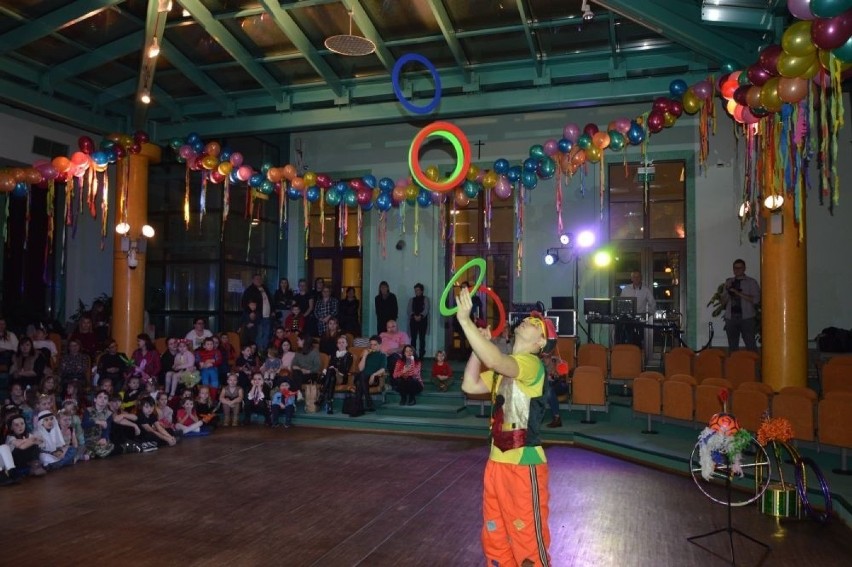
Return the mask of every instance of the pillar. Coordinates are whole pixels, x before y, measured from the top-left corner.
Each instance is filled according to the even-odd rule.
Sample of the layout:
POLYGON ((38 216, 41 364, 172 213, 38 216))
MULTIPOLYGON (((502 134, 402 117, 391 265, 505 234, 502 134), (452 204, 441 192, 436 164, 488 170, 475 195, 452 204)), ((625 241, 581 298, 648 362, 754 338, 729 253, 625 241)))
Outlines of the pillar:
MULTIPOLYGON (((807 300, 806 274, 807 270, 806 240, 799 241, 799 227, 794 222, 795 201, 791 195, 786 195, 784 203, 779 211, 773 213, 763 210, 767 228, 762 245, 761 287, 762 295, 762 379, 776 391, 788 386, 807 386, 808 341, 807 300)), ((802 234, 806 235, 805 207, 803 202, 800 221, 802 234)))
MULTIPOLYGON (((128 253, 122 250, 121 242, 122 237, 115 232, 114 245, 112 333, 118 344, 118 350, 129 355, 136 349, 136 336, 144 330, 144 312, 146 253, 137 253, 137 267, 131 268, 128 263, 128 253)), ((145 239, 141 234, 142 225, 147 224, 148 200, 148 164, 160 162, 161 150, 158 146, 145 143, 139 154, 130 154, 119 162, 118 172, 117 195, 114 201, 116 213, 116 224, 121 221, 119 214, 121 179, 127 179, 127 221, 130 227, 127 237, 132 240, 145 239)))

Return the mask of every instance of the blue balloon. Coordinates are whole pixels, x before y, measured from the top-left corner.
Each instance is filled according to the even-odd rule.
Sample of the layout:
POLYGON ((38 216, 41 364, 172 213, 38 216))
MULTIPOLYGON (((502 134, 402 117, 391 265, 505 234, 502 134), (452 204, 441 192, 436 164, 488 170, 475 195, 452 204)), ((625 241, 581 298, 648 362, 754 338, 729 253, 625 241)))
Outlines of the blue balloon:
POLYGON ((196 141, 189 145, 191 145, 196 154, 200 154, 204 152, 205 146, 205 144, 200 140, 196 141))
POLYGON ((539 160, 535 158, 526 158, 523 163, 523 167, 524 171, 529 172, 534 172, 538 169, 539 160))
POLYGON ((504 158, 500 158, 495 161, 493 165, 494 172, 500 175, 505 175, 508 171, 510 167, 510 162, 504 158))
MULTIPOLYGON (((115 142, 112 140, 104 138, 100 143, 100 148, 105 151, 110 149, 115 146, 115 142)), ((176 150, 182 145, 183 145, 183 141, 177 138, 170 142, 172 148, 176 150), (180 144, 176 147, 173 145, 176 140, 180 144)))
POLYGON ((306 197, 308 201, 312 203, 317 201, 320 197, 320 189, 316 186, 310 186, 306 191, 306 197))
POLYGON ((362 181, 368 186, 372 189, 375 189, 377 185, 377 181, 375 176, 371 175, 368 174, 362 178, 362 181))
POLYGON ((219 157, 220 162, 229 161, 232 154, 233 154, 233 150, 229 147, 226 147, 221 149, 219 157))
POLYGON ((521 178, 521 182, 525 188, 530 190, 534 189, 537 185, 537 176, 535 171, 524 171, 521 178))
POLYGON ((13 190, 12 195, 16 197, 26 197, 28 193, 29 189, 28 184, 24 181, 20 181, 16 183, 16 184, 13 190))
POLYGON ((507 171, 506 175, 510 182, 517 183, 521 179, 522 169, 520 166, 512 166, 507 171))
POLYGON ((366 202, 361 205, 361 209, 366 212, 366 211, 370 211, 373 207, 374 202, 372 200, 366 202))
POLYGON ((259 188, 265 179, 264 175, 260 173, 253 173, 249 180, 249 185, 254 188, 259 188))
POLYGON ((186 140, 187 144, 192 145, 197 142, 201 141, 200 135, 194 132, 193 132, 189 134, 188 133, 186 140))
POLYGON ((479 195, 480 189, 480 185, 474 181, 469 180, 465 180, 463 184, 463 191, 469 198, 474 199, 479 195))
POLYGON ((275 190, 275 184, 268 179, 264 179, 261 183, 259 189, 262 194, 269 195, 273 194, 275 190))
POLYGON ((386 193, 380 193, 376 199, 376 205, 380 212, 384 212, 388 211, 392 207, 393 203, 393 199, 391 198, 390 194, 386 193))
POLYGON ((573 143, 569 140, 562 137, 558 142, 558 148, 560 152, 564 153, 568 153, 571 149, 573 147, 573 143))
POLYGON ((418 194, 417 198, 417 202, 420 206, 424 208, 428 208, 432 203, 432 199, 431 195, 429 191, 421 188, 418 194))
POLYGON ((302 198, 302 193, 299 191, 291 187, 289 187, 286 192, 289 199, 292 200, 298 200, 302 198))
POLYGON ((644 141, 645 137, 645 133, 643 128, 639 124, 634 121, 631 121, 631 126, 627 133, 627 137, 632 145, 636 145, 640 144, 644 141))
POLYGON ((334 184, 332 188, 334 192, 341 196, 350 188, 346 182, 341 181, 334 184))
POLYGON ((688 89, 687 83, 681 79, 676 79, 671 82, 669 87, 669 91, 672 96, 677 99, 680 99, 688 89))
POLYGON ((117 155, 114 148, 112 148, 108 150, 107 149, 106 153, 108 160, 109 163, 115 163, 117 160, 117 155))
POLYGON ((379 188, 381 192, 386 193, 391 193, 395 187, 395 183, 391 178, 384 177, 379 180, 379 188))
POLYGON ((240 181, 238 177, 237 176, 237 169, 232 169, 230 173, 229 174, 229 179, 231 183, 239 183, 240 181))
POLYGON ((96 151, 91 154, 91 158, 94 163, 99 166, 104 166, 108 164, 109 160, 107 152, 103 151, 96 151))

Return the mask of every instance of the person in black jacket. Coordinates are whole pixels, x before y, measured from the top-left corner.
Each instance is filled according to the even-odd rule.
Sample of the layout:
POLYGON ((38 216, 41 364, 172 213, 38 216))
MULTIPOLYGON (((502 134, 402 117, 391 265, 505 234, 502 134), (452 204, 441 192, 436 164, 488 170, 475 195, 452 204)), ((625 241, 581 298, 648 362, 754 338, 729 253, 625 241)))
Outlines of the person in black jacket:
POLYGON ((387 330, 387 322, 390 320, 397 320, 398 316, 398 305, 396 296, 389 291, 389 284, 385 281, 381 281, 379 285, 379 293, 375 297, 374 301, 377 320, 377 335, 387 330))
POLYGON ((257 306, 258 320, 256 323, 256 337, 255 341, 260 352, 265 352, 270 337, 271 325, 271 318, 273 311, 273 303, 272 296, 266 287, 260 274, 255 274, 252 279, 252 284, 245 289, 241 299, 241 308, 246 311, 250 302, 254 302, 257 306))
POLYGON ((283 325, 284 319, 290 312, 290 308, 294 297, 294 293, 290 286, 287 278, 281 278, 279 281, 279 287, 275 292, 273 298, 273 308, 275 312, 277 320, 276 325, 283 325))

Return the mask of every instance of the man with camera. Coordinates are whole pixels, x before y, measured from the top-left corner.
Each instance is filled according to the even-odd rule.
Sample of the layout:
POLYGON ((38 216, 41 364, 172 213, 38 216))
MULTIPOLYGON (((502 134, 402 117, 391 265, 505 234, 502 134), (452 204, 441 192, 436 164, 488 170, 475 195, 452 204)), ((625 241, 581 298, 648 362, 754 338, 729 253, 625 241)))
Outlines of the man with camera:
POLYGON ((736 259, 733 264, 734 277, 726 279, 721 297, 721 301, 725 308, 725 328, 728 339, 729 351, 736 351, 739 347, 740 334, 748 350, 756 351, 756 305, 760 303, 761 295, 760 287, 757 281, 745 274, 746 265, 743 259, 736 259))

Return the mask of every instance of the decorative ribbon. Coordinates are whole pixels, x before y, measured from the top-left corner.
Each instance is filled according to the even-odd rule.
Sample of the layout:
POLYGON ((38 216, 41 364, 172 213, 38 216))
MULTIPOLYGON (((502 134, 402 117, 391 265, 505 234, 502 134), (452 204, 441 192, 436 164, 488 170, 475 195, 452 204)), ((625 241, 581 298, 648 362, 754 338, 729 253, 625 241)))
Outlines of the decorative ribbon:
POLYGON ((208 181, 208 176, 209 172, 205 170, 201 172, 201 180, 202 178, 201 189, 199 207, 199 225, 203 220, 204 215, 206 212, 207 189, 208 181))
POLYGON ((183 207, 183 214, 186 231, 189 229, 190 219, 190 205, 189 201, 190 195, 190 167, 188 161, 186 165, 185 176, 185 193, 183 207))

